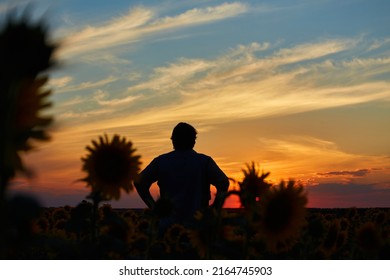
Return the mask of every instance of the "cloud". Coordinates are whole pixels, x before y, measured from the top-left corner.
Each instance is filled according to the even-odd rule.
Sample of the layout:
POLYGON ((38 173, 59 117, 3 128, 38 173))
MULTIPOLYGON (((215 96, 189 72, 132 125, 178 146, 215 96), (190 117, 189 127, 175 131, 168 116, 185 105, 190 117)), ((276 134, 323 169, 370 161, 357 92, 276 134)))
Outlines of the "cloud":
POLYGON ((107 92, 100 90, 99 90, 94 94, 94 98, 99 105, 104 106, 118 106, 128 104, 133 102, 137 100, 141 96, 129 96, 122 98, 111 99, 107 99, 108 95, 109 96, 107 92))
POLYGON ((390 38, 386 38, 384 39, 378 40, 374 40, 374 42, 372 42, 372 44, 368 47, 367 51, 372 51, 380 48, 389 43, 390 43, 390 38))
POLYGON ((65 86, 69 85, 70 81, 71 83, 73 79, 71 76, 62 76, 64 77, 55 78, 51 78, 49 81, 49 85, 50 87, 54 87, 58 89, 61 88, 65 87, 65 86))
POLYGON ((163 31, 208 23, 225 19, 240 15, 247 11, 246 5, 239 3, 226 3, 218 6, 188 10, 176 16, 160 18, 155 19, 156 15, 152 10, 144 7, 140 7, 132 9, 126 14, 98 26, 87 26, 81 30, 66 34, 63 40, 62 47, 59 51, 61 57, 67 58, 73 56, 110 47, 133 43, 143 38, 157 33, 163 31))
POLYGON ((103 66, 111 65, 115 66, 122 65, 130 65, 131 61, 129 60, 115 55, 110 52, 96 52, 92 54, 87 54, 82 57, 82 61, 90 64, 97 65, 105 65, 103 66))
POLYGON ((213 63, 204 60, 198 59, 186 59, 182 58, 177 62, 172 64, 167 67, 157 67, 154 71, 149 80, 143 83, 138 84, 128 88, 128 92, 135 92, 141 90, 152 90, 158 92, 176 89, 182 85, 184 85, 198 73, 203 73, 213 67, 213 63))
MULTIPOLYGON (((165 66, 156 67, 151 74, 133 81, 134 85, 127 88, 127 93, 122 97, 115 96, 111 105, 130 102, 140 108, 132 113, 118 116, 115 120, 115 114, 107 121, 100 120, 98 127, 108 127, 170 122, 179 119, 218 122, 228 122, 232 120, 278 116, 382 100, 390 100, 390 82, 379 78, 381 74, 390 72, 385 65, 386 58, 360 58, 358 62, 346 59, 335 62, 331 59, 334 54, 339 56, 340 52, 353 50, 361 40, 347 38, 321 41, 293 46, 289 49, 285 48, 272 50, 271 43, 253 43, 246 45, 240 45, 226 53, 212 59, 201 59, 181 58, 165 66), (142 103, 135 99, 128 96, 142 96, 142 103), (267 50, 267 55, 262 54, 263 50, 267 50), (380 75, 376 80, 372 78, 380 75)), ((73 90, 92 87, 100 84, 85 83, 67 90, 73 90)), ((115 77, 108 77, 105 82, 115 81, 115 77)))
POLYGON ((89 100, 80 96, 76 96, 62 102, 55 106, 61 108, 68 107, 83 103, 89 101, 89 100))
MULTIPOLYGON (((286 63, 299 61, 298 59, 285 56, 280 60, 268 59, 259 59, 250 64, 245 64, 240 61, 199 61, 189 61, 184 65, 180 63, 161 71, 149 81, 129 89, 135 90, 140 88, 163 92, 167 89, 182 93, 182 97, 179 104, 175 104, 175 115, 185 117, 190 115, 195 118, 222 119, 228 119, 232 117, 261 117, 297 113, 312 110, 361 103, 390 97, 389 83, 384 81, 360 82, 356 84, 347 84, 322 87, 315 86, 315 78, 320 80, 322 76, 312 76, 308 75, 306 79, 301 79, 302 75, 306 73, 306 69, 299 67, 286 71, 274 69, 282 65, 281 60, 286 63), (182 75, 172 75, 180 64, 182 75), (195 65, 203 65, 196 69, 195 65), (230 69, 222 66, 230 65, 230 69)), ((320 54, 316 53, 313 56, 309 55, 299 58, 303 60, 315 58, 320 54)), ((169 117, 170 113, 161 108, 161 114, 169 117)))
POLYGON ((57 119, 60 121, 64 120, 68 121, 71 119, 75 119, 79 120, 87 118, 94 117, 94 118, 98 116, 100 117, 105 114, 108 114, 113 112, 112 110, 103 108, 104 109, 100 109, 90 110, 86 111, 76 112, 72 110, 58 114, 56 118, 57 119))
POLYGON ((195 8, 187 11, 177 16, 171 17, 167 17, 157 20, 151 24, 152 28, 155 27, 159 30, 163 29, 172 28, 182 27, 184 26, 202 24, 215 21, 221 20, 239 15, 245 13, 248 9, 246 5, 242 3, 225 3, 218 6, 213 7, 201 8, 195 8))
POLYGON ((191 92, 191 90, 202 88, 212 88, 225 87, 229 84, 236 84, 241 87, 243 82, 249 83, 259 81, 266 87, 267 78, 274 82, 273 76, 279 74, 279 78, 291 79, 288 76, 292 78, 297 74, 301 74, 303 70, 299 68, 297 72, 285 73, 281 71, 275 74, 275 70, 279 67, 294 63, 315 59, 347 49, 352 45, 354 41, 349 39, 345 40, 333 40, 317 43, 299 45, 289 49, 284 49, 276 51, 269 57, 261 58, 256 57, 254 53, 266 50, 270 48, 270 43, 266 42, 261 44, 256 42, 250 44, 246 46, 240 45, 226 54, 213 60, 195 59, 189 59, 181 58, 176 63, 172 63, 168 66, 156 68, 148 81, 131 87, 128 90, 150 89, 151 90, 166 89, 167 84, 170 90, 177 86, 183 89, 182 92, 191 92), (186 87, 190 88, 186 91, 186 87))
POLYGON ((80 83, 75 85, 63 84, 63 86, 55 90, 55 93, 60 93, 78 91, 100 87, 109 84, 118 80, 119 79, 113 76, 110 76, 106 78, 101 80, 95 81, 89 81, 80 83))
POLYGON ((355 39, 340 39, 338 40, 328 40, 316 43, 311 43, 301 44, 291 48, 287 48, 279 50, 275 55, 273 59, 274 63, 279 64, 286 64, 298 62, 313 59, 320 58, 332 54, 338 53, 345 50, 349 49, 356 45, 358 41, 355 39))
POLYGON ((81 30, 65 35, 67 37, 63 38, 62 47, 59 51, 60 57, 67 57, 100 49, 122 44, 135 39, 141 35, 136 31, 138 26, 142 26, 150 20, 153 16, 153 12, 142 7, 130 10, 126 15, 115 18, 108 22, 99 26, 88 26, 81 30))
POLYGON ((322 173, 317 173, 317 175, 322 176, 328 177, 337 176, 346 176, 359 177, 363 177, 370 173, 371 171, 368 169, 358 169, 360 170, 348 171, 333 171, 322 173))

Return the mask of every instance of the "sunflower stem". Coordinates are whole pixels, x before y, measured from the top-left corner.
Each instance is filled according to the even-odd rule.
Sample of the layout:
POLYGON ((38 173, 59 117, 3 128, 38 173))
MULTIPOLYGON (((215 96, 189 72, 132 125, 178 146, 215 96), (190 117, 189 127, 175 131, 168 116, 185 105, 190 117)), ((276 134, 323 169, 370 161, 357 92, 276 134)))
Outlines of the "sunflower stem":
POLYGON ((98 229, 97 225, 98 217, 99 206, 100 200, 95 198, 93 200, 92 216, 91 225, 91 234, 92 242, 95 246, 97 242, 98 229))
POLYGON ((92 215, 91 233, 92 242, 95 244, 97 239, 96 229, 97 211, 98 206, 97 203, 94 202, 93 204, 92 215))

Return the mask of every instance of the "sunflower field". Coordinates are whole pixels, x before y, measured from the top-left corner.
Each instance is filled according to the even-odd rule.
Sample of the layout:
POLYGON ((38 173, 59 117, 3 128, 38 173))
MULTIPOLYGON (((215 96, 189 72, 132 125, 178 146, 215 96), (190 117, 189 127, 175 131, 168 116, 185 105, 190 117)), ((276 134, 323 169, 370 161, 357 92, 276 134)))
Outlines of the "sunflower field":
MULTIPOLYGON (((102 205, 98 212, 98 231, 96 239, 91 236, 93 204, 83 200, 77 207, 66 206, 57 208, 38 208, 34 205, 30 205, 30 212, 13 209, 12 214, 18 216, 18 222, 8 225, 7 250, 2 256, 8 259, 277 259, 294 259, 298 260, 317 259, 389 259, 390 255, 390 211, 386 209, 307 209, 305 216, 300 217, 302 226, 298 228, 294 224, 285 229, 273 225, 252 223, 248 222, 245 209, 223 209, 219 216, 211 211, 199 212, 192 227, 172 223, 163 233, 159 231, 157 216, 152 211, 137 209, 112 209, 109 204, 102 205)), ((19 198, 19 204, 27 205, 29 201, 25 198, 19 198)), ((292 223, 296 218, 290 217, 292 223)))

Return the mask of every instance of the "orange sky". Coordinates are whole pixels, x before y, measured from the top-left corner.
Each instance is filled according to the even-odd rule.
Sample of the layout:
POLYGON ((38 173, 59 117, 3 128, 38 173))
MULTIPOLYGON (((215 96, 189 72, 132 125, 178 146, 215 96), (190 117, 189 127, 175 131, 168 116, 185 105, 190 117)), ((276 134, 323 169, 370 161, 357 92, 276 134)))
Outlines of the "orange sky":
MULTIPOLYGON (((387 159, 381 156, 363 155, 345 151, 331 142, 312 137, 293 136, 289 134, 281 139, 268 138, 266 132, 261 127, 267 128, 254 120, 243 123, 229 123, 216 126, 205 126, 199 123, 198 128, 198 139, 195 149, 199 152, 205 153, 212 156, 229 177, 239 180, 243 177, 241 171, 245 164, 254 161, 260 164, 260 168, 271 173, 269 178, 271 182, 276 184, 282 180, 293 179, 307 187, 309 198, 309 207, 357 207, 388 206, 388 192, 390 177, 390 168, 383 164, 387 159)), ((81 183, 73 182, 86 175, 81 172, 81 162, 80 158, 86 154, 85 146, 93 139, 97 139, 100 134, 96 132, 84 132, 60 129, 53 133, 53 141, 41 144, 37 151, 31 153, 25 157, 27 164, 35 170, 37 177, 31 181, 19 180, 20 184, 17 188, 36 192, 48 205, 77 204, 88 194, 88 189, 81 183)), ((106 132, 113 134, 117 133, 128 137, 137 149, 137 153, 142 156, 143 167, 151 161, 153 157, 171 150, 170 135, 172 125, 166 125, 166 130, 158 129, 152 125, 125 129, 123 128, 106 132), (161 135, 154 134, 154 130, 161 131, 161 135)), ((112 204, 118 207, 144 207, 135 191, 129 195, 124 193, 121 200, 112 204)), ((231 197, 225 206, 230 207, 239 206, 237 197, 231 197)), ((155 185, 153 191, 157 198, 158 192, 155 185)), ((268 120, 273 124, 276 120, 268 120)), ((233 182, 230 188, 234 188, 233 182)), ((277 129, 274 123, 273 128, 277 129)))

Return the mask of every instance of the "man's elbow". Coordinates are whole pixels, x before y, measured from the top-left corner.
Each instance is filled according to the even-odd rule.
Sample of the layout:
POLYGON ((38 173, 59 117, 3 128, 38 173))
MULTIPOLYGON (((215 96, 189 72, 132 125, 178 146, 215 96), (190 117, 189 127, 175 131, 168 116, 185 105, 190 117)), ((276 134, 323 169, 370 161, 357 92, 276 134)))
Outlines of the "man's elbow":
POLYGON ((146 184, 142 184, 144 183, 137 181, 139 182, 134 182, 134 186, 136 191, 137 191, 139 195, 142 195, 148 191, 149 189, 146 184))
POLYGON ((141 185, 139 181, 134 181, 133 184, 137 192, 139 192, 141 188, 141 185))
POLYGON ((226 192, 228 190, 229 186, 230 183, 228 178, 224 179, 226 180, 221 180, 217 189, 220 191, 226 192))

